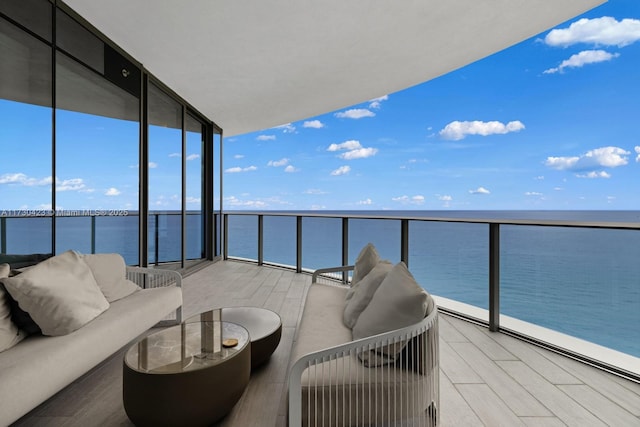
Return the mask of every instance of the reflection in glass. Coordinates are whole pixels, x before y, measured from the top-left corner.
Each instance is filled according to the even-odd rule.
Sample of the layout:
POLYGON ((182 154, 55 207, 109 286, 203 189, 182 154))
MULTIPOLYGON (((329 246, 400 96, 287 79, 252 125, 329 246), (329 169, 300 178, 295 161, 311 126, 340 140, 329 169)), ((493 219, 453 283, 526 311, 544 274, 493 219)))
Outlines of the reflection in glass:
POLYGON ((203 157, 204 132, 202 123, 190 115, 187 115, 186 124, 186 207, 188 214, 186 218, 187 223, 186 232, 186 259, 203 259, 205 254, 204 241, 203 188, 204 180, 203 157))
POLYGON ((149 195, 149 228, 155 227, 153 234, 149 233, 149 262, 157 262, 178 261, 182 260, 182 220, 180 214, 182 207, 182 106, 176 102, 154 85, 150 83, 148 97, 149 119, 149 195))

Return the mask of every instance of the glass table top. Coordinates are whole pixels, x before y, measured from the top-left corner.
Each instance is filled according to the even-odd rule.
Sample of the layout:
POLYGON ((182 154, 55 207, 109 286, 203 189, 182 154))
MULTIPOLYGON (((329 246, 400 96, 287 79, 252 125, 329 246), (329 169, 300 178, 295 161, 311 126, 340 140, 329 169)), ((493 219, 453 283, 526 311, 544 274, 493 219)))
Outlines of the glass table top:
POLYGON ((231 358, 246 347, 249 342, 249 335, 246 329, 238 324, 216 320, 212 311, 198 319, 192 318, 187 322, 151 334, 129 348, 126 353, 124 360, 128 367, 138 372, 164 374, 178 373, 197 370, 217 365, 231 358))

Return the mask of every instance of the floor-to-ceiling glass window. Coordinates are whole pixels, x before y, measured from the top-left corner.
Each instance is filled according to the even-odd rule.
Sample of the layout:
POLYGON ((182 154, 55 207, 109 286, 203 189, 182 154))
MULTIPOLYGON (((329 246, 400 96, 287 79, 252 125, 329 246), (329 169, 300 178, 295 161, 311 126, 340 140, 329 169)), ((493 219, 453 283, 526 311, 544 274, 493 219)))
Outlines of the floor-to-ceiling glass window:
POLYGON ((87 253, 114 252, 122 254, 128 264, 138 264, 138 221, 135 214, 138 210, 138 169, 140 126, 139 78, 131 83, 123 80, 119 62, 117 68, 120 73, 109 73, 116 63, 122 59, 99 39, 64 12, 58 11, 56 15, 56 40, 58 49, 56 53, 55 130, 55 170, 56 254, 71 249, 87 253), (124 89, 129 86, 134 88, 135 95, 124 89))
POLYGON ((138 264, 138 222, 136 214, 138 210, 139 99, 110 82, 94 71, 60 53, 56 56, 56 216, 56 253, 74 249, 85 253, 98 252, 116 252, 123 255, 128 264, 138 264))
POLYGON ((182 260, 182 156, 182 106, 154 84, 149 84, 148 95, 148 108, 149 126, 148 130, 149 176, 148 202, 149 208, 148 259, 150 263, 158 263, 182 260))
POLYGON ((185 197, 186 221, 186 260, 198 260, 204 258, 205 254, 204 223, 205 216, 203 210, 204 169, 203 166, 205 135, 205 129, 203 124, 190 114, 186 116, 185 130, 186 128, 186 150, 185 167, 186 189, 185 197))
POLYGON ((210 255, 212 231, 210 211, 213 193, 212 141, 213 125, 119 49, 94 30, 81 25, 82 19, 64 5, 47 0, 0 1, 0 146, 3 152, 0 167, 0 253, 59 253, 71 248, 85 253, 114 252, 122 254, 128 264, 180 263, 177 268, 190 265, 210 255), (142 117, 149 126, 141 129, 142 117))
POLYGON ((52 105, 52 49, 49 43, 51 36, 51 5, 46 2, 36 2, 28 14, 14 2, 0 2, 0 11, 19 24, 28 25, 33 33, 28 32, 6 19, 0 17, 0 147, 2 154, 0 165, 0 253, 52 253, 52 105))

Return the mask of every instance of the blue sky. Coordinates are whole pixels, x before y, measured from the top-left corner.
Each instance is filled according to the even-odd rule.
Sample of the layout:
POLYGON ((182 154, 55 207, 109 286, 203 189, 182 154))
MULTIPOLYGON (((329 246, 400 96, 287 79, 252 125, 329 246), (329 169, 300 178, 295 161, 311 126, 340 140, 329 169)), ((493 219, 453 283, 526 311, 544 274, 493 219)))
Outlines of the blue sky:
MULTIPOLYGON (((508 49, 429 82, 395 93, 381 93, 378 98, 294 123, 224 139, 224 208, 230 210, 258 209, 271 210, 499 210, 503 209, 640 210, 640 131, 640 2, 636 0, 612 0, 608 3, 508 49)), ((61 111, 57 114, 56 210, 83 209, 138 209, 138 123, 61 111)), ((0 139, 3 143, 3 161, 0 167, 0 209, 51 209, 51 109, 0 99, 0 139)), ((150 152, 150 208, 156 210, 180 209, 180 135, 171 129, 157 128, 150 152)), ((201 205, 198 143, 187 146, 187 209, 199 209, 201 205)))
POLYGON ((564 209, 640 209, 640 152, 640 3, 636 0, 611 0, 606 4, 510 48, 441 77, 397 93, 382 94, 376 99, 305 120, 224 140, 224 207, 231 210, 253 209, 296 210, 317 209, 338 210, 419 209, 423 210, 564 209))

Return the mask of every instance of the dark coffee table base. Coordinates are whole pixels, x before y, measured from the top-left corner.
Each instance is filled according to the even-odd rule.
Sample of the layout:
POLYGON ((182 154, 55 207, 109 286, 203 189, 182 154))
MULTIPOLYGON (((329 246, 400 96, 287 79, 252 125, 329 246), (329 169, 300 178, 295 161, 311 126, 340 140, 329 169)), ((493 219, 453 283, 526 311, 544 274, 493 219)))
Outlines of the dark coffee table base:
POLYGON ((239 400, 249 382, 250 372, 249 368, 251 355, 250 347, 246 346, 242 351, 227 362, 203 370, 173 374, 152 374, 135 371, 124 364, 123 375, 123 400, 126 413, 132 422, 138 427, 151 426, 155 427, 170 426, 208 426, 225 416, 239 400))

